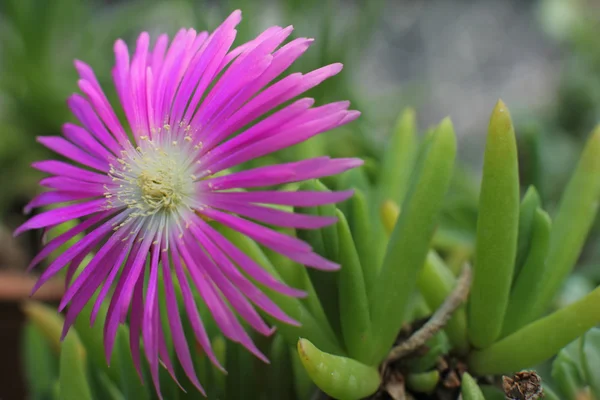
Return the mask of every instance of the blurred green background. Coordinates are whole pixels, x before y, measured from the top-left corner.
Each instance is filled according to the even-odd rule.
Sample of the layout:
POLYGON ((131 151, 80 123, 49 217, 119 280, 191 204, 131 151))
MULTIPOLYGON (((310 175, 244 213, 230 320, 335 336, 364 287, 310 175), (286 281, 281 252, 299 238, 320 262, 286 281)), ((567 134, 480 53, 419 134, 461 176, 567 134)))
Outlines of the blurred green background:
MULTIPOLYGON (((469 245, 475 228, 479 175, 489 115, 497 99, 502 98, 511 109, 519 140, 521 180, 524 189, 532 183, 539 189, 546 209, 552 210, 589 132, 600 120, 600 2, 592 0, 429 0, 103 0, 0 0, 0 270, 22 270, 39 246, 38 232, 12 240, 10 232, 23 221, 22 208, 39 190, 40 174, 30 168, 30 162, 50 156, 35 140, 35 136, 59 134, 62 123, 74 120, 66 106, 66 98, 78 89, 73 59, 80 59, 91 65, 111 100, 116 98, 109 74, 114 60, 111 46, 118 37, 131 43, 143 29, 154 37, 165 31, 172 36, 180 27, 192 27, 198 30, 213 30, 233 9, 242 9, 244 19, 238 29, 237 43, 243 43, 271 25, 295 25, 294 37, 307 36, 317 39, 312 47, 291 69, 305 72, 333 62, 344 62, 344 72, 308 93, 319 102, 348 99, 364 114, 356 123, 273 156, 282 160, 325 154, 336 156, 361 156, 369 162, 377 163, 399 111, 410 105, 417 110, 421 131, 450 114, 460 139, 459 150, 463 167, 456 175, 444 209, 441 229, 469 245)), ((581 259, 579 271, 567 284, 560 302, 571 302, 600 282, 600 230, 596 228, 581 259)))

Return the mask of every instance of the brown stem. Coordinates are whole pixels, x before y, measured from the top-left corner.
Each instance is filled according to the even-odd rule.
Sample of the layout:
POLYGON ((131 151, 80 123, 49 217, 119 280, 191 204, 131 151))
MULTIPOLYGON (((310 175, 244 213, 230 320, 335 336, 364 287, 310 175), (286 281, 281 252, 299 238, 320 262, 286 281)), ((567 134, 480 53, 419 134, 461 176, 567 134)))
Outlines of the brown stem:
POLYGON ((382 371, 385 372, 390 364, 412 353, 423 345, 432 337, 443 328, 457 308, 467 299, 469 292, 472 279, 472 270, 470 264, 465 264, 454 289, 432 316, 419 330, 414 333, 405 341, 393 348, 382 365, 382 371))

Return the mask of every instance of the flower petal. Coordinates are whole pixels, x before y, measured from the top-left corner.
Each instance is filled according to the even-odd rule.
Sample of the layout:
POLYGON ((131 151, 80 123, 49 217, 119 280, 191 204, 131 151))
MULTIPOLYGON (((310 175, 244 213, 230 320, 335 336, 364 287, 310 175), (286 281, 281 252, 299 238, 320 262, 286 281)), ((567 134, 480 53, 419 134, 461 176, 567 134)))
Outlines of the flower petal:
POLYGON ((106 210, 106 199, 102 198, 82 203, 70 205, 50 210, 34 216, 15 230, 15 236, 18 235, 27 230, 35 229, 58 225, 64 222, 106 210))

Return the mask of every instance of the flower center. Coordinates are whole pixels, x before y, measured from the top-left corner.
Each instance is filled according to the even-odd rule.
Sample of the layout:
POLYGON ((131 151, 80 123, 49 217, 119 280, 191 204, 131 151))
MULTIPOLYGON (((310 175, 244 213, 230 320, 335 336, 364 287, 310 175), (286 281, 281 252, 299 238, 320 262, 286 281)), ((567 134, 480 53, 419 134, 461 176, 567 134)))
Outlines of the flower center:
POLYGON ((188 151, 175 141, 161 147, 150 141, 145 141, 144 146, 122 152, 122 157, 118 160, 118 168, 112 165, 109 173, 116 185, 108 189, 105 195, 110 201, 113 206, 124 206, 137 209, 132 216, 147 216, 159 213, 171 214, 176 213, 182 207, 189 208, 193 201, 194 195, 194 177, 190 173, 190 167, 188 159, 188 151))
POLYGON ((143 170, 139 176, 137 183, 141 191, 141 197, 151 209, 172 209, 178 206, 182 201, 183 183, 181 177, 173 176, 172 171, 168 170, 149 171, 143 170))

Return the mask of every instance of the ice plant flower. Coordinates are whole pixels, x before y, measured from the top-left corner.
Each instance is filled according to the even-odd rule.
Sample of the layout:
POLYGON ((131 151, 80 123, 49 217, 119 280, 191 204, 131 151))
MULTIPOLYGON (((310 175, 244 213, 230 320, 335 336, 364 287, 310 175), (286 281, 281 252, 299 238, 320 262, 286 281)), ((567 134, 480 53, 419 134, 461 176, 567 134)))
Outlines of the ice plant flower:
POLYGON ((311 39, 299 38, 282 45, 293 28, 270 27, 255 39, 231 50, 242 13, 235 11, 211 34, 181 29, 170 43, 166 35, 160 35, 151 47, 148 33, 141 33, 131 58, 126 44, 119 39, 114 46, 116 64, 112 72, 119 99, 130 128, 123 128, 90 67, 79 61, 74 62, 80 76, 79 87, 85 96, 74 94, 67 103, 81 124, 64 124, 63 137, 39 137, 39 141, 68 161, 49 160, 34 163, 35 168, 51 175, 40 183, 50 189, 33 199, 25 210, 56 204, 61 205, 34 216, 16 230, 16 234, 32 229, 50 228, 70 220, 81 221, 72 228, 49 242, 31 263, 32 268, 69 239, 82 233, 84 237, 53 260, 38 281, 36 289, 63 268, 67 268, 67 288, 59 309, 68 308, 63 335, 68 330, 83 307, 98 293, 93 305, 92 324, 103 301, 110 301, 103 334, 106 356, 109 362, 118 325, 129 319, 132 355, 140 372, 140 338, 156 389, 160 393, 158 377, 159 361, 173 374, 173 367, 166 351, 164 328, 170 330, 176 355, 187 376, 201 392, 182 327, 182 317, 189 320, 198 342, 215 365, 219 366, 197 309, 194 293, 199 293, 223 334, 266 361, 238 320, 236 313, 261 335, 273 332, 259 315, 256 308, 286 323, 296 323, 255 286, 257 282, 284 295, 303 296, 303 292, 279 282, 210 225, 222 224, 303 265, 330 271, 340 266, 317 255, 306 242, 275 231, 264 225, 309 229, 319 228, 335 222, 332 218, 297 214, 270 207, 276 205, 309 207, 342 201, 352 192, 287 192, 256 188, 328 176, 360 165, 362 160, 322 157, 228 173, 229 168, 293 145, 358 118, 359 112, 348 110, 349 103, 345 101, 315 107, 311 98, 298 99, 264 118, 266 114, 342 70, 338 63, 304 74, 296 73, 271 83, 309 47, 311 39), (168 326, 161 325, 159 303, 167 305, 168 326), (175 285, 180 287, 185 315, 179 315, 175 285), (74 280, 75 273, 88 253, 94 256, 74 280), (159 298, 159 285, 164 285, 164 298, 159 298))

